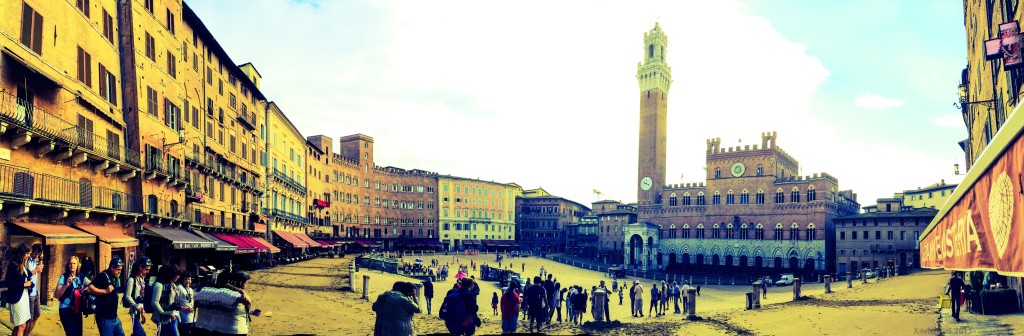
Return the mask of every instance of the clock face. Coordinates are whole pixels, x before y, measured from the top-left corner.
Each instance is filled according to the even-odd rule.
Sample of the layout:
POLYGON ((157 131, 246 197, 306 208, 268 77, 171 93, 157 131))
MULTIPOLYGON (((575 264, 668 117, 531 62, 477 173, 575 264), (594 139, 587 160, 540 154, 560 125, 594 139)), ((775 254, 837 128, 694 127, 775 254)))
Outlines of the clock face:
POLYGON ((741 162, 735 162, 731 167, 731 172, 734 177, 738 177, 743 175, 745 171, 745 165, 741 162))
POLYGON ((652 179, 646 176, 641 179, 640 184, 640 188, 645 191, 649 190, 652 187, 653 183, 652 179))

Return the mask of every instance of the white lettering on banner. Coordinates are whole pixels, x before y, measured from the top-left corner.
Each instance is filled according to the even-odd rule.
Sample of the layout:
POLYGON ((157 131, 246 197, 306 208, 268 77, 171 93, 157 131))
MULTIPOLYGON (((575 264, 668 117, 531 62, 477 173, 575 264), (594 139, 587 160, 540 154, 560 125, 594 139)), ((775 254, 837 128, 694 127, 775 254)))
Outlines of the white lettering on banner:
POLYGON ((972 216, 974 211, 968 209, 963 216, 955 221, 951 226, 947 228, 942 236, 943 240, 933 239, 922 246, 923 251, 923 255, 934 257, 937 260, 945 258, 953 258, 971 253, 975 253, 983 251, 983 249, 977 228, 972 216))

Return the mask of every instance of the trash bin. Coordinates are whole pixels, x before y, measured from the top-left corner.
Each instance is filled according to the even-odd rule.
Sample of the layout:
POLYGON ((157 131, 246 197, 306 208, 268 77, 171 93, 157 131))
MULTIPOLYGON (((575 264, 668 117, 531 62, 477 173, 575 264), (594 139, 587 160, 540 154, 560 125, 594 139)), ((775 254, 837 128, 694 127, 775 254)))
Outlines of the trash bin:
POLYGON ((751 310, 753 305, 753 299, 755 294, 750 292, 747 292, 746 295, 746 310, 751 310))

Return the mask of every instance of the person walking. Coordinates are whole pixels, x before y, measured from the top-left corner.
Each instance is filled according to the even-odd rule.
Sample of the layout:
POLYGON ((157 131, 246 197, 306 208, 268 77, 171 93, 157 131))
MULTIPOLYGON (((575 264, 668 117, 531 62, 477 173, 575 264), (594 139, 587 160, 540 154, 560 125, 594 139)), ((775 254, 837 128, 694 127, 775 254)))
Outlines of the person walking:
POLYGON ((768 284, 770 281, 767 277, 764 279, 762 279, 761 283, 761 287, 762 291, 763 299, 767 299, 768 284))
POLYGON ((480 324, 480 320, 477 315, 479 308, 474 291, 476 284, 473 279, 468 277, 460 279, 458 289, 450 292, 445 299, 440 312, 441 316, 445 321, 445 325, 451 335, 473 335, 476 329, 480 324))
MULTIPOLYGON (((610 322, 610 314, 609 307, 610 297, 612 292, 606 287, 604 280, 601 280, 598 287, 603 293, 603 302, 597 303, 603 306, 604 321, 610 322)), ((597 306, 593 306, 595 311, 597 310, 597 306)), ((591 294, 595 296, 593 297, 598 297, 598 295, 591 294)))
POLYGON ((83 336, 83 314, 79 311, 75 312, 72 308, 72 300, 75 290, 87 288, 91 280, 80 272, 81 265, 77 256, 71 256, 68 260, 64 272, 59 278, 53 295, 59 303, 59 318, 66 336, 83 336))
POLYGON ((540 276, 537 276, 533 279, 535 284, 526 289, 525 293, 529 311, 528 329, 530 332, 534 332, 534 325, 536 325, 536 330, 539 332, 542 326, 547 308, 548 296, 544 287, 540 276))
POLYGON ((667 313, 669 291, 666 282, 662 280, 661 292, 660 290, 661 299, 661 303, 659 307, 660 309, 660 315, 663 316, 667 313))
POLYGON ((194 279, 192 274, 188 272, 184 272, 179 279, 177 284, 178 296, 178 304, 181 308, 180 313, 180 318, 178 322, 178 328, 180 336, 190 336, 195 322, 196 313, 194 300, 195 292, 191 285, 194 279))
POLYGON ((960 322, 959 314, 960 312, 960 299, 962 290, 966 284, 959 277, 958 271, 953 271, 947 284, 946 293, 950 294, 951 305, 951 314, 955 321, 960 322))
POLYGON ((26 262, 27 268, 31 273, 31 280, 33 284, 29 291, 29 303, 31 315, 30 319, 26 324, 24 334, 26 336, 30 336, 41 314, 39 294, 40 285, 39 276, 44 270, 42 259, 42 245, 38 243, 31 244, 31 252, 29 260, 26 262))
POLYGON ((176 265, 164 265, 159 269, 157 279, 152 285, 151 296, 148 303, 153 309, 152 320, 157 326, 157 336, 179 336, 178 327, 179 315, 182 306, 178 305, 179 295, 176 284, 175 284, 180 276, 180 271, 176 265))
POLYGON ((550 325, 552 317, 555 313, 554 306, 555 308, 554 301, 557 297, 557 293, 553 279, 553 275, 547 273, 547 279, 543 283, 544 288, 547 295, 545 303, 548 309, 544 313, 544 320, 546 324, 550 325))
POLYGON ((411 283, 399 281, 393 284, 392 290, 380 294, 374 303, 372 309, 376 314, 373 336, 408 336, 416 334, 413 319, 414 314, 419 313, 420 309, 413 299, 417 297, 415 285, 411 283))
POLYGON ((532 286, 532 280, 526 277, 526 282, 523 288, 521 289, 523 298, 521 302, 521 310, 523 314, 523 320, 527 320, 529 317, 529 302, 525 298, 526 290, 532 286))
POLYGON ((516 333, 518 325, 518 318, 521 300, 519 295, 516 291, 515 286, 509 286, 505 291, 501 298, 499 303, 501 307, 501 326, 503 334, 509 334, 516 333))
POLYGON ((114 255, 109 263, 108 269, 99 273, 89 286, 89 293, 96 296, 95 300, 96 306, 94 317, 96 322, 99 336, 125 336, 122 324, 118 316, 117 310, 118 304, 118 288, 121 288, 121 283, 119 275, 123 269, 124 264, 123 260, 114 255))
POLYGON ((498 316, 498 309, 499 299, 498 294, 497 292, 493 292, 493 294, 491 302, 492 307, 494 316, 498 316))
POLYGON ((619 303, 620 307, 623 303, 623 296, 624 287, 620 287, 618 290, 619 303))
POLYGON ((205 286, 195 295, 195 301, 198 312, 193 332, 196 335, 248 335, 250 326, 250 308, 253 302, 245 289, 249 276, 244 273, 236 271, 228 274, 222 274, 218 277, 217 286, 205 286))
POLYGON ((28 263, 31 253, 31 248, 24 244, 11 251, 9 256, 10 260, 5 277, 5 284, 7 288, 6 297, 6 302, 9 306, 10 314, 10 321, 14 327, 12 331, 12 336, 21 336, 25 335, 27 324, 31 319, 32 313, 31 313, 29 293, 34 286, 31 278, 34 271, 27 268, 28 263))
POLYGON ((672 285, 672 299, 674 307, 674 314, 681 314, 680 305, 679 307, 681 292, 678 282, 673 281, 672 285))
POLYGON ((143 256, 133 264, 130 275, 125 286, 126 291, 122 298, 122 304, 129 309, 129 315, 132 320, 132 336, 146 336, 146 332, 142 325, 146 322, 144 307, 144 295, 147 284, 145 278, 151 269, 152 263, 148 257, 143 256))
POLYGON ((649 317, 653 317, 660 316, 660 314, 658 311, 658 307, 660 299, 660 293, 656 282, 652 284, 651 292, 650 290, 651 302, 649 308, 649 317))
POLYGON ((633 316, 636 317, 639 315, 639 317, 643 317, 642 310, 643 312, 643 288, 640 284, 639 280, 635 280, 634 285, 632 289, 632 294, 631 298, 635 303, 633 308, 634 312, 633 316))
POLYGON ((434 291, 432 281, 428 278, 422 282, 423 288, 423 292, 428 315, 432 314, 431 313, 431 309, 432 299, 434 295, 434 291))

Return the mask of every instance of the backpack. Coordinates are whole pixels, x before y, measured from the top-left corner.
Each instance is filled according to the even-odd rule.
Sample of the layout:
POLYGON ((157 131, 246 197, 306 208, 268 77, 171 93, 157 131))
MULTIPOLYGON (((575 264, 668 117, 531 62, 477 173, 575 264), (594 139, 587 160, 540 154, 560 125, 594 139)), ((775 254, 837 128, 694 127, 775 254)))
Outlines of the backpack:
MULTIPOLYGON (((152 298, 154 294, 155 283, 147 286, 145 288, 143 296, 143 305, 145 313, 155 313, 155 308, 152 304, 152 298)), ((160 302, 158 303, 163 310, 165 311, 169 310, 167 308, 170 304, 170 299, 171 287, 173 285, 164 285, 162 290, 160 302)))
POLYGON ((465 300, 460 294, 458 290, 454 290, 447 294, 443 302, 438 315, 442 320, 449 321, 458 321, 465 318, 468 313, 465 300))

